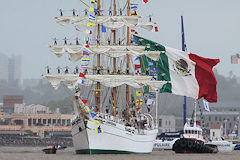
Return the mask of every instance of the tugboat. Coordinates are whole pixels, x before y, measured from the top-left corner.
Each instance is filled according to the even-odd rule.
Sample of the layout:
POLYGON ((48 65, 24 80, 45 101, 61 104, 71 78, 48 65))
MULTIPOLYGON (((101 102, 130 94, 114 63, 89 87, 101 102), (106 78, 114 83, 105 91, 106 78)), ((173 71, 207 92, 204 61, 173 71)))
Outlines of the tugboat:
POLYGON ((218 149, 216 145, 210 144, 205 144, 205 141, 202 135, 202 128, 201 130, 200 125, 197 124, 196 119, 196 101, 195 103, 195 114, 193 123, 188 119, 187 123, 185 123, 182 137, 175 142, 173 146, 173 151, 175 151, 177 153, 217 153, 218 151, 218 149))
POLYGON ((179 138, 180 140, 180 136, 181 136, 183 131, 178 131, 180 132, 166 132, 161 134, 157 136, 155 141, 154 144, 154 150, 171 150, 173 149, 173 145, 179 138))

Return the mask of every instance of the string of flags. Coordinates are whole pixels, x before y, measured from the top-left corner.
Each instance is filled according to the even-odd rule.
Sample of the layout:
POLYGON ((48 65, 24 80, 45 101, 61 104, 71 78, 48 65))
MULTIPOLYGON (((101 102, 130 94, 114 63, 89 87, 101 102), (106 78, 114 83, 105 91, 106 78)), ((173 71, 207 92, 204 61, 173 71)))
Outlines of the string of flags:
POLYGON ((92 106, 88 106, 84 107, 86 108, 89 113, 92 109, 92 106))
POLYGON ((95 0, 91 0, 91 3, 97 4, 97 1, 95 0))
POLYGON ((144 104, 143 103, 143 99, 136 99, 136 106, 144 104))
POLYGON ((143 0, 144 5, 145 4, 149 2, 149 0, 143 0))
POLYGON ((136 94, 136 96, 142 96, 142 91, 138 91, 137 89, 136 94))

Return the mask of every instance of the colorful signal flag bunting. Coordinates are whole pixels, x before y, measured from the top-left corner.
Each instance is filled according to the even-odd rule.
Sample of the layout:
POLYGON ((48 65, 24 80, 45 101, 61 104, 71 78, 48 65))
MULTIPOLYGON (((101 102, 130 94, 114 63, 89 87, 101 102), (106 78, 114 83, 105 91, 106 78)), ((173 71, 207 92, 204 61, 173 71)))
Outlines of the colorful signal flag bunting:
POLYGON ((96 133, 97 134, 102 133, 101 127, 100 129, 99 127, 95 129, 96 133))
POLYGON ((80 100, 85 104, 89 101, 86 99, 84 100, 80 100))
POLYGON ((91 3, 97 4, 97 1, 95 0, 91 0, 91 3))
POLYGON ((141 66, 140 64, 136 64, 134 65, 135 69, 136 70, 142 67, 141 66))
POLYGON ((85 51, 83 51, 83 55, 85 55, 89 56, 89 52, 85 51))
POLYGON ((145 4, 149 2, 148 0, 143 0, 144 5, 145 4))
POLYGON ((84 74, 80 72, 79 75, 79 77, 85 78, 85 74, 84 74))
POLYGON ((82 90, 79 88, 77 88, 75 92, 76 93, 80 92, 82 90))
POLYGON ((98 10, 92 7, 90 7, 90 12, 98 12, 98 10))
POLYGON ((86 108, 88 112, 90 112, 92 108, 92 106, 85 106, 85 108, 86 108))
POLYGON ((88 68, 88 64, 84 65, 81 65, 80 68, 88 68))
POLYGON ((136 96, 142 96, 142 91, 136 91, 136 96))
POLYGON ((84 41, 90 41, 90 37, 84 37, 84 41))
POLYGON ((93 119, 96 115, 96 113, 90 113, 90 114, 93 119))
POLYGON ((141 99, 136 99, 136 105, 142 105, 143 104, 143 100, 141 99))
POLYGON ((95 25, 95 23, 88 22, 87 25, 89 27, 94 27, 95 25))
POLYGON ((90 14, 89 17, 90 20, 95 20, 96 18, 96 17, 90 14))
POLYGON ((85 46, 86 48, 90 48, 90 47, 87 43, 85 46))
POLYGON ((106 27, 102 25, 102 32, 106 32, 106 27))
POLYGON ((138 114, 142 109, 142 107, 137 107, 136 110, 138 114))
POLYGON ((88 58, 83 58, 82 57, 81 62, 89 62, 91 60, 88 58))
POLYGON ((97 126, 101 124, 99 121, 95 120, 93 120, 95 126, 97 126))
POLYGON ((92 30, 86 30, 85 33, 88 34, 92 34, 92 30))

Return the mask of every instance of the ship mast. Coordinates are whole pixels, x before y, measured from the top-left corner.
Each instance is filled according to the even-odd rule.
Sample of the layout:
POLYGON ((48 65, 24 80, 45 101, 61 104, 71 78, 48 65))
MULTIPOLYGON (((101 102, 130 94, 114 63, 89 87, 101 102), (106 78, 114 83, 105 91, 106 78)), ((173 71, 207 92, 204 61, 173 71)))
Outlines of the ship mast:
MULTIPOLYGON (((126 85, 126 108, 125 110, 126 114, 125 112, 126 118, 126 120, 129 121, 129 87, 130 86, 126 85)), ((130 61, 128 53, 126 56, 127 58, 127 64, 126 68, 127 70, 126 74, 129 74, 129 65, 130 61)), ((130 0, 128 0, 127 3, 127 15, 130 16, 130 0)), ((127 28, 127 44, 129 47, 130 43, 129 34, 129 30, 130 30, 128 26, 127 28)))
MULTIPOLYGON (((117 99, 116 97, 117 93, 117 89, 115 86, 113 89, 113 99, 114 101, 113 108, 115 108, 115 111, 113 113, 114 118, 116 115, 117 99)), ((116 6, 116 0, 113 0, 113 6, 114 12, 113 10, 113 14, 115 17, 117 13, 116 6)), ((116 74, 116 58, 113 58, 113 73, 116 74)), ((113 42, 115 46, 116 44, 116 30, 114 30, 113 35, 114 33, 113 42)))
MULTIPOLYGON (((100 90, 100 82, 97 82, 97 91, 96 96, 97 108, 97 112, 100 112, 101 111, 101 107, 100 103, 102 102, 100 102, 101 98, 100 100, 101 95, 100 90)), ((100 41, 100 24, 98 24, 97 29, 97 42, 98 44, 96 45, 99 45, 100 41)), ((100 8, 101 10, 100 0, 98 0, 97 3, 98 16, 100 16, 100 8)), ((97 57, 97 69, 100 69, 100 54, 98 54, 97 57)))

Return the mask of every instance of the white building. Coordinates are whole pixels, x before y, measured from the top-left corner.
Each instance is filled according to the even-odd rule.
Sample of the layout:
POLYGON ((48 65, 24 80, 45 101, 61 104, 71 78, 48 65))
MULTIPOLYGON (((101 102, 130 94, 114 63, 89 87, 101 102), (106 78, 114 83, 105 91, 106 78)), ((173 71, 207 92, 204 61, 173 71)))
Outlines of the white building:
POLYGON ((14 113, 18 113, 29 114, 38 114, 45 113, 49 113, 49 107, 44 106, 39 104, 32 104, 28 106, 25 106, 25 104, 15 104, 14 109, 14 113))
POLYGON ((158 116, 159 121, 157 122, 159 123, 158 126, 158 131, 159 133, 168 132, 174 132, 176 131, 175 127, 176 129, 175 122, 176 124, 176 120, 175 116, 169 115, 162 115, 158 116))
POLYGON ((222 125, 220 124, 211 124, 210 127, 210 139, 215 141, 216 140, 221 140, 221 138, 223 134, 222 125))

